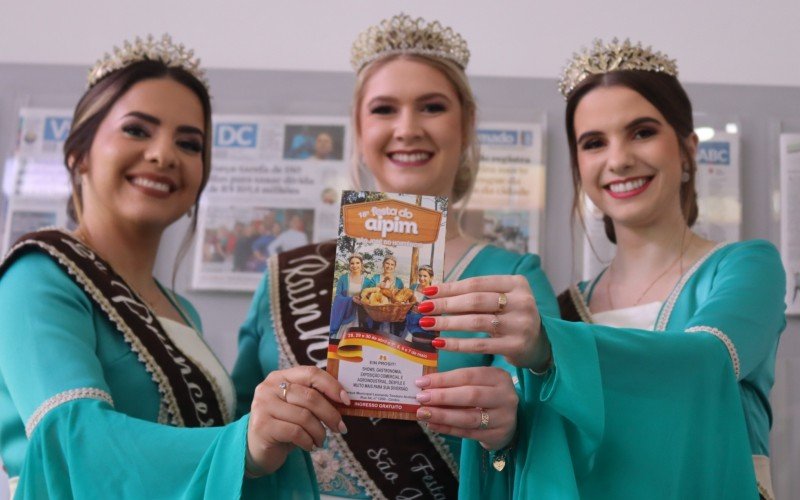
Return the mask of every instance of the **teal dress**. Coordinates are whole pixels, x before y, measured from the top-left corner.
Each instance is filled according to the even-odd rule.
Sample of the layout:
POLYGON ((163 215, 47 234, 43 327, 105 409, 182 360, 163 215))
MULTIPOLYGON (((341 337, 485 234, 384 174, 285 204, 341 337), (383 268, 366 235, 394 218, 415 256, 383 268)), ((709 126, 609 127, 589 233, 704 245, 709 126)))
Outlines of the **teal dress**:
MULTIPOLYGON (((244 463, 248 415, 222 427, 184 428, 158 423, 164 420, 158 386, 107 316, 51 258, 41 253, 27 253, 14 262, 0 279, 0 321, 4 326, 0 335, 0 455, 8 473, 17 485, 15 499, 34 498, 281 498, 306 498, 318 495, 309 456, 295 451, 277 473, 260 479, 244 479, 244 463)), ((180 299, 196 325, 200 320, 189 303, 180 299)))
POLYGON ((771 416, 768 398, 772 384, 779 336, 785 326, 785 276, 779 254, 772 244, 759 240, 717 246, 684 275, 661 308, 653 331, 614 328, 592 324, 587 305, 591 288, 584 284, 571 291, 583 324, 543 316, 542 325, 551 344, 554 364, 543 377, 521 369, 523 401, 520 411, 520 428, 510 464, 502 474, 480 475, 482 457, 479 449, 463 455, 462 468, 472 471, 469 486, 462 490, 462 498, 486 498, 486 491, 512 498, 563 499, 691 498, 728 499, 770 497, 765 484, 757 484, 752 455, 766 455, 771 416))
MULTIPOLYGON (((247 319, 241 328, 239 338, 239 355, 233 375, 238 390, 238 405, 249 405, 255 386, 263 379, 264 375, 279 367, 279 351, 270 301, 270 279, 266 275, 260 285, 253 300, 247 319)), ((531 254, 521 255, 488 245, 477 245, 469 250, 451 272, 447 280, 454 280, 486 275, 518 274, 526 277, 535 295, 540 308, 545 314, 558 315, 558 307, 553 290, 541 268, 539 257, 531 254)), ((352 464, 335 450, 328 449, 326 444, 326 449, 315 452, 313 456, 322 493, 349 498, 368 498, 365 488, 358 480, 358 464, 352 464)), ((440 351, 439 356, 439 372, 474 366, 499 366, 516 374, 516 370, 501 359, 489 355, 458 353, 440 351)), ((442 435, 443 452, 449 456, 453 468, 457 469, 462 446, 462 438, 442 435)), ((474 337, 475 333, 463 332, 442 332, 442 337, 474 337)), ((375 446, 379 447, 380 439, 391 439, 391 436, 375 436, 375 446)), ((462 469, 461 478, 465 477, 462 469)))

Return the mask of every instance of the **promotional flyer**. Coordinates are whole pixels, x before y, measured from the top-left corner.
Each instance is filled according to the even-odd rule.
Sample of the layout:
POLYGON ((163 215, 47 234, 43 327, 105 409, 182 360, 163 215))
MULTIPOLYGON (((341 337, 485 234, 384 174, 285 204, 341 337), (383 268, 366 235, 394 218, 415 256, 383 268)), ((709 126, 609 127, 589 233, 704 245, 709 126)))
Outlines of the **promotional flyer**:
POLYGON ((426 287, 443 280, 444 253, 448 198, 346 190, 342 195, 341 212, 334 277, 327 370, 340 381, 351 397, 352 406, 339 408, 344 415, 413 420, 419 405, 415 398, 419 390, 414 383, 421 375, 437 371, 438 353, 431 343, 437 333, 425 331, 418 323, 422 316, 416 306, 427 298, 422 294, 426 287))

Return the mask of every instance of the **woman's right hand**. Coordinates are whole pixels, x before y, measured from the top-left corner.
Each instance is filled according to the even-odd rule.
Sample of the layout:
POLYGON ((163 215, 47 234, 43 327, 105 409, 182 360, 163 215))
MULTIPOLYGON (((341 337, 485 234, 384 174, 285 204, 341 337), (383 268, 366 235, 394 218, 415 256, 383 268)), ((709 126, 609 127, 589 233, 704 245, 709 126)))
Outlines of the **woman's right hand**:
POLYGON ((350 400, 347 393, 336 379, 325 371, 312 366, 299 366, 283 370, 273 371, 257 386, 251 407, 247 439, 247 471, 249 475, 256 476, 273 473, 282 466, 289 453, 296 447, 309 451, 324 444, 327 428, 343 434, 348 432, 340 414, 330 401, 350 405, 350 400))

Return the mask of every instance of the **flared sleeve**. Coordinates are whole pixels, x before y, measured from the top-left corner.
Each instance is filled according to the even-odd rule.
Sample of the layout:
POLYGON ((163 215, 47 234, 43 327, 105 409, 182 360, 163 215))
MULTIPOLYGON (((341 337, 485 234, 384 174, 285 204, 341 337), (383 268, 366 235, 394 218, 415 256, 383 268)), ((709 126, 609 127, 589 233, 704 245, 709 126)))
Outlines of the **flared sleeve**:
POLYGON ((725 248, 685 282, 680 282, 661 314, 661 331, 647 331, 568 322, 543 316, 542 327, 552 346, 554 366, 543 378, 526 371, 523 375, 523 404, 515 467, 514 496, 521 498, 692 498, 757 498, 757 491, 745 418, 738 382, 773 353, 785 324, 783 297, 786 278, 777 251, 767 242, 753 241, 725 248))
POLYGON ((5 326, 0 338, 0 373, 7 396, 2 399, 4 428, 13 430, 4 439, 15 439, 24 445, 24 458, 16 459, 10 450, 11 474, 20 477, 14 498, 91 498, 102 497, 129 498, 304 498, 316 494, 312 468, 302 456, 295 456, 274 474, 258 480, 245 479, 244 464, 248 416, 224 427, 182 428, 159 424, 142 417, 148 412, 141 407, 153 404, 153 386, 144 368, 131 375, 130 385, 122 392, 119 380, 110 385, 105 375, 117 360, 98 357, 96 349, 109 349, 98 332, 100 317, 93 313, 93 303, 50 258, 36 252, 23 256, 8 269, 0 282, 0 318, 5 326), (10 415, 17 415, 19 426, 12 425, 10 415))
MULTIPOLYGON (((514 456, 517 451, 514 443, 510 449, 500 451, 507 457, 507 466, 500 471, 495 469, 493 463, 496 454, 483 449, 478 441, 465 438, 462 442, 459 481, 459 498, 466 499, 511 498, 519 475, 519 470, 513 466, 514 456)), ((504 256, 514 255, 513 265, 485 274, 503 274, 522 275, 527 279, 536 301, 541 316, 558 316, 559 312, 556 296, 550 283, 542 269, 540 259, 537 255, 527 254, 520 256, 499 250, 490 249, 504 256)), ((515 442, 523 438, 521 434, 531 430, 521 424, 528 416, 523 410, 522 401, 527 390, 523 372, 510 364, 502 356, 494 356, 490 365, 502 368, 510 373, 520 396, 520 406, 518 410, 518 434, 515 442)), ((496 262, 495 255, 491 259, 496 262)), ((538 379, 535 384, 540 385, 538 379)))

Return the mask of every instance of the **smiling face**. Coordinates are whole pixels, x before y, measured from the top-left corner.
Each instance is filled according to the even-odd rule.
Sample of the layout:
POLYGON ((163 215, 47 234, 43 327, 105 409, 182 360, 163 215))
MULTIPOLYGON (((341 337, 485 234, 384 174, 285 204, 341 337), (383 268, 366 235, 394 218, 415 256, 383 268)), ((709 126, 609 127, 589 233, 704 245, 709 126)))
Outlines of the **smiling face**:
POLYGON ((388 259, 384 260, 382 265, 384 274, 385 275, 389 276, 393 275, 396 267, 396 261, 393 259, 388 259))
POLYGON ((82 174, 83 222, 93 224, 97 222, 119 224, 129 223, 162 230, 187 212, 198 196, 203 177, 204 115, 200 99, 188 88, 168 77, 139 81, 116 101, 98 127, 87 156, 77 166, 82 174))
POLYGON ((451 196, 463 149, 462 108, 454 87, 440 71, 420 61, 398 58, 383 64, 366 81, 358 109, 358 142, 360 154, 376 181, 378 188, 384 191, 418 194, 451 196))
POLYGON ((360 258, 356 257, 352 257, 349 261, 349 269, 350 273, 356 275, 361 274, 362 270, 362 262, 360 258))
POLYGON ((324 132, 320 132, 317 136, 315 140, 314 153, 314 157, 318 159, 326 159, 331 157, 333 150, 333 139, 330 134, 324 132))
POLYGON ((419 287, 422 288, 429 286, 431 284, 432 278, 428 271, 424 269, 420 269, 418 273, 418 277, 419 287))
MULTIPOLYGON (((636 227, 653 224, 663 220, 682 219, 680 193, 682 165, 685 161, 675 132, 656 107, 635 91, 623 86, 597 87, 585 95, 575 108, 574 129, 577 145, 577 159, 582 187, 595 205, 613 220, 614 224, 636 227)), ((688 150, 693 154, 695 144, 691 143, 688 150)))

